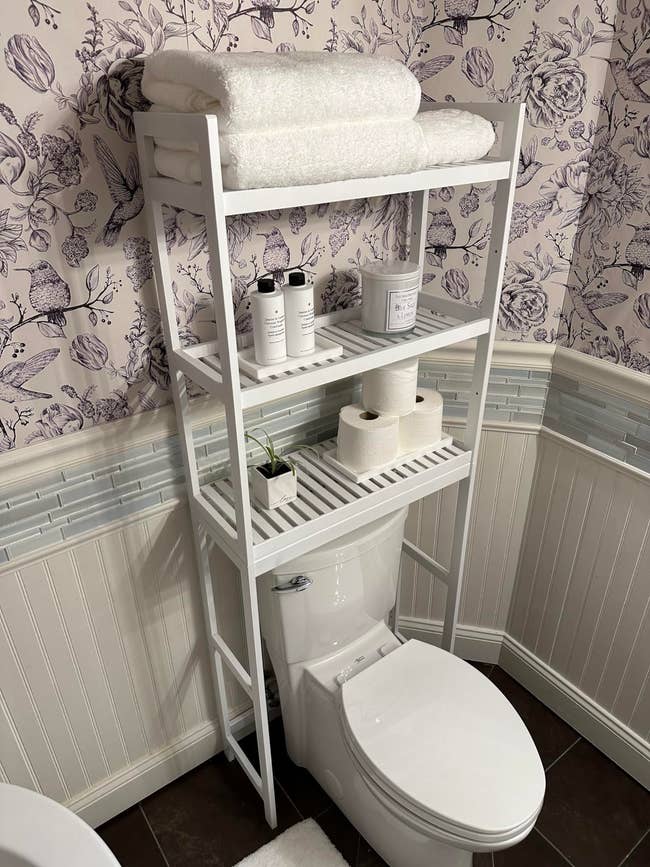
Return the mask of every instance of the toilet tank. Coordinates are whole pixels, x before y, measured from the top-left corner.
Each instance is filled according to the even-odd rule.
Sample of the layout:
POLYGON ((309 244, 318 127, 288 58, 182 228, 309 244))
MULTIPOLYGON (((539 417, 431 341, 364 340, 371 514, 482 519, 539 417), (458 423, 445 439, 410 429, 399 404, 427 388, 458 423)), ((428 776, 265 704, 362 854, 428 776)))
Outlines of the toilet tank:
POLYGON ((314 659, 335 652, 362 635, 380 621, 384 621, 395 604, 400 554, 408 508, 404 508, 344 536, 264 575, 257 581, 262 632, 275 666, 279 658, 289 664, 314 659), (298 576, 306 576, 312 583, 302 582, 305 589, 295 590, 288 584, 298 576))

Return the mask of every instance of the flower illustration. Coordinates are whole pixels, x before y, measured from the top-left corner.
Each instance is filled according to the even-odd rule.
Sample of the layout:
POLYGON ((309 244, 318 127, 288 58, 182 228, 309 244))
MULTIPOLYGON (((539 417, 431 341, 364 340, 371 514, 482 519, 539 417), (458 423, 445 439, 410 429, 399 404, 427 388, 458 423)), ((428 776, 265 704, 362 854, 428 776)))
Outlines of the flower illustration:
POLYGON ((495 69, 493 60, 488 50, 482 47, 475 46, 467 51, 461 63, 461 69, 470 82, 477 87, 484 87, 493 76, 495 69))
POLYGON ((453 298, 458 300, 465 297, 469 291, 469 279, 463 270, 453 268, 446 271, 441 282, 442 288, 453 298))
POLYGON ((20 177, 25 167, 25 155, 18 143, 0 131, 0 181, 10 187, 20 177))
POLYGON ((49 90, 54 81, 55 75, 55 67, 48 53, 36 38, 25 34, 16 34, 9 39, 5 50, 5 58, 7 66, 17 77, 34 90, 43 93, 49 90))
POLYGON ((160 334, 156 334, 151 339, 143 354, 143 361, 145 370, 151 380, 160 388, 164 390, 168 390, 170 383, 170 377, 164 340, 164 337, 160 334))
POLYGON ((628 165, 623 157, 617 153, 607 144, 602 144, 593 150, 589 156, 581 156, 557 169, 550 178, 540 189, 547 206, 553 214, 560 217, 558 228, 579 224, 577 238, 579 246, 584 246, 584 242, 592 244, 607 230, 624 222, 634 211, 642 206, 642 186, 637 167, 628 165))
POLYGON ((44 134, 41 138, 41 143, 44 156, 50 161, 59 183, 66 187, 78 185, 81 181, 80 164, 83 158, 79 139, 71 129, 64 128, 67 138, 51 134, 44 134))
POLYGON ((90 190, 81 190, 76 196, 74 204, 75 209, 86 212, 91 212, 95 210, 98 199, 98 195, 90 190))
POLYGON ((68 264, 73 267, 78 267, 83 259, 89 255, 89 246, 86 238, 81 235, 76 234, 67 237, 61 245, 61 250, 68 264))
POLYGON ((587 344, 586 353, 598 358, 605 359, 617 363, 620 359, 620 353, 615 343, 607 336, 598 336, 587 344))
POLYGON ((643 293, 636 298, 633 307, 635 313, 639 320, 646 328, 650 328, 650 293, 643 293))
POLYGON ((80 430, 83 426, 83 416, 76 408, 66 404, 54 403, 42 411, 40 419, 35 424, 36 430, 26 439, 27 443, 39 440, 51 439, 62 435, 80 430))
POLYGON ((112 65, 107 73, 98 79, 96 88, 98 109, 106 124, 114 130, 126 141, 135 141, 135 132, 132 116, 135 111, 146 111, 151 104, 142 94, 140 86, 144 65, 141 58, 131 58, 118 60, 112 65))
POLYGON ((153 260, 150 243, 147 238, 134 236, 126 240, 123 244, 123 251, 126 259, 133 260, 126 270, 127 277, 132 281, 134 291, 138 291, 144 284, 148 280, 153 276, 153 260))
POLYGON ((0 275, 4 277, 8 276, 8 262, 17 262, 17 253, 26 249, 26 243, 21 239, 22 231, 22 225, 8 222, 9 214, 9 208, 0 211, 0 275))
POLYGON ((78 335, 74 338, 70 347, 70 355, 72 360, 80 364, 90 370, 98 371, 103 369, 108 360, 109 354, 108 349, 101 339, 94 335, 86 333, 78 335))
POLYGON ((558 38, 554 38, 550 47, 532 59, 525 70, 520 81, 520 97, 526 102, 527 118, 532 125, 538 127, 555 127, 578 115, 584 108, 586 96, 586 77, 577 59, 570 57, 570 47, 558 38))
POLYGON ((541 325, 546 318, 548 306, 548 299, 546 293, 536 279, 532 270, 518 263, 509 267, 504 287, 501 295, 498 318, 499 325, 502 330, 527 334, 532 327, 541 325))
POLYGON ((635 130, 633 144, 635 153, 644 160, 650 158, 650 115, 647 115, 635 130))

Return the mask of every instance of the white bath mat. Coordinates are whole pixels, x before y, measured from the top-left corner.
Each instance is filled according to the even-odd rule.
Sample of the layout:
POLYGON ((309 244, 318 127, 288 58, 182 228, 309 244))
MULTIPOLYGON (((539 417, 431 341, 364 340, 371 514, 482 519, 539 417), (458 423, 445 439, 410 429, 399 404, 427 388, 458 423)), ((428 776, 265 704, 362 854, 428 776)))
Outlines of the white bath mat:
POLYGON ((318 867, 350 867, 313 819, 308 819, 298 824, 294 825, 275 839, 241 861, 235 867, 304 867, 304 865, 318 865, 318 867))

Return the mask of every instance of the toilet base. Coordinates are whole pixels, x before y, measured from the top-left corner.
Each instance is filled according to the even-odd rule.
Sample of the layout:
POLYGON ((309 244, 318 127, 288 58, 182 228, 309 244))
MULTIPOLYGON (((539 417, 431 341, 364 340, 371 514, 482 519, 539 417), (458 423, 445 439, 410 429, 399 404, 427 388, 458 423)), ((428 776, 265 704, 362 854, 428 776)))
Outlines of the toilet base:
POLYGON ((472 867, 472 853, 427 836, 412 828, 386 808, 373 794, 356 768, 345 744, 336 700, 307 677, 305 701, 310 713, 304 755, 296 755, 292 749, 292 738, 287 739, 288 752, 293 761, 307 769, 376 852, 392 867, 472 867))

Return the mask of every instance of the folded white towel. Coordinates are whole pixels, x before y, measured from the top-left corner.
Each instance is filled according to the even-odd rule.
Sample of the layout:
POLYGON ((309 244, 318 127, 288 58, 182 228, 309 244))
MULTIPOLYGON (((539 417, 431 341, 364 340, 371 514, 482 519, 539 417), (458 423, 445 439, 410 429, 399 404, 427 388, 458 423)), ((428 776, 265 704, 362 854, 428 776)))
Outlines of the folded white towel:
MULTIPOLYGON (((494 144, 495 134, 491 123, 480 116, 455 109, 434 109, 419 113, 414 121, 347 123, 268 130, 257 133, 235 133, 220 135, 220 154, 224 187, 231 189, 243 189, 320 183, 356 177, 370 177, 411 172, 433 165, 470 162, 486 155, 494 144)), ((164 139, 156 142, 154 157, 157 170, 164 175, 189 184, 202 180, 197 145, 164 139)), ((160 105, 159 110, 170 110, 160 105)))
MULTIPOLYGON (((356 177, 370 177, 415 171, 423 167, 425 148, 421 127, 414 121, 354 123, 221 135, 220 141, 223 183, 228 189, 243 189, 321 183, 356 177)), ((200 161, 196 151, 157 146, 154 152, 155 165, 159 173, 189 183, 199 182, 201 178, 200 161)))
POLYGON ((484 118, 469 112, 456 109, 433 109, 418 113, 415 119, 422 129, 426 150, 424 161, 426 166, 470 162, 484 157, 491 149, 495 141, 495 133, 492 124, 484 118))
POLYGON ((316 124, 369 119, 412 119, 417 112, 421 97, 420 84, 405 65, 394 59, 358 53, 296 52, 279 53, 255 52, 236 54, 193 52, 173 49, 156 52, 146 57, 142 85, 143 94, 153 102, 161 102, 179 111, 207 111, 216 113, 223 131, 232 132, 259 131, 265 128, 289 126, 300 123, 316 124))

